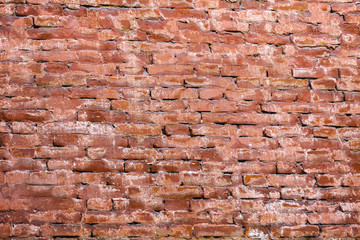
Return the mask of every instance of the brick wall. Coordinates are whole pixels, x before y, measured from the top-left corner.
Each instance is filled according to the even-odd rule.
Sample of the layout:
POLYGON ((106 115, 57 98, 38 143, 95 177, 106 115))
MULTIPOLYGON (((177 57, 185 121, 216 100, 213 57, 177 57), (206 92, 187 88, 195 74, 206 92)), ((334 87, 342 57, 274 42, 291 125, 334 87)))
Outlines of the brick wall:
POLYGON ((57 0, 0 0, 0 236, 5 239, 18 237, 46 239, 59 237, 103 239, 108 237, 150 239, 221 237, 274 239, 283 237, 360 238, 360 79, 359 75, 360 53, 360 5, 351 0, 276 1, 272 0, 57 0))

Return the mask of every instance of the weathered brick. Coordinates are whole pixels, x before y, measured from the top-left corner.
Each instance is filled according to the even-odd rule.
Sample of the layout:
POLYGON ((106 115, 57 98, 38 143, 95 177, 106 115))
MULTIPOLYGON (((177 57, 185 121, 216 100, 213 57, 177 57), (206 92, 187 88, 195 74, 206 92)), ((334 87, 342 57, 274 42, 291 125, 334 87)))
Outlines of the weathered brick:
POLYGON ((14 226, 11 230, 11 235, 14 236, 21 236, 30 237, 34 237, 39 235, 39 231, 40 229, 38 226, 26 224, 16 224, 18 225, 14 225, 14 226))
POLYGON ((74 163, 74 170, 84 172, 106 172, 119 171, 123 171, 123 163, 122 161, 106 160, 89 160, 83 159, 85 160, 76 160, 74 163))
POLYGON ((252 175, 248 174, 244 176, 244 184, 247 185, 253 186, 266 187, 268 185, 267 182, 266 177, 262 175, 252 175))
POLYGON ((31 123, 23 122, 13 122, 11 125, 11 129, 13 133, 26 134, 30 134, 35 132, 36 131, 36 127, 35 124, 31 123))
POLYGON ((319 227, 314 225, 304 225, 302 226, 290 226, 276 227, 272 227, 271 230, 271 235, 274 237, 315 237, 319 235, 319 227))
POLYGON ((330 47, 335 46, 340 44, 340 39, 332 37, 319 35, 318 36, 314 35, 313 36, 303 35, 294 35, 292 38, 292 40, 297 46, 302 47, 315 47, 326 46, 330 47))
POLYGON ((180 186, 176 187, 170 186, 166 186, 162 187, 153 187, 152 189, 154 196, 159 197, 174 199, 185 199, 197 197, 202 197, 203 195, 203 191, 200 187, 190 186, 180 186))
POLYGON ((309 215, 308 220, 310 223, 311 224, 346 224, 353 223, 354 221, 351 215, 349 214, 338 212, 334 213, 322 213, 316 214, 318 213, 311 214, 309 215))
POLYGON ((195 225, 194 228, 194 234, 196 237, 213 236, 224 236, 239 237, 244 235, 243 230, 241 226, 231 225, 218 225, 202 224, 200 225, 195 225))
POLYGON ((192 75, 194 71, 193 69, 194 68, 190 66, 176 65, 149 65, 147 68, 150 75, 192 75))
POLYGON ((95 199, 89 199, 87 202, 87 208, 90 210, 110 210, 112 208, 112 204, 111 199, 93 198, 95 199))
POLYGON ((240 77, 238 76, 247 77, 266 77, 266 73, 265 69, 261 66, 256 66, 250 65, 252 66, 225 66, 221 68, 221 73, 223 76, 234 77, 240 77))
POLYGON ((36 184, 57 185, 76 184, 80 183, 80 175, 72 172, 63 171, 59 170, 61 171, 45 172, 35 172, 30 174, 30 179, 29 183, 32 184, 36 184))
POLYGON ((106 225, 101 225, 99 224, 93 227, 92 234, 95 236, 131 236, 142 237, 153 236, 155 233, 155 228, 153 227, 145 226, 139 225, 141 226, 121 225, 122 226, 106 225))
POLYGON ((169 228, 169 234, 170 236, 179 237, 183 237, 188 238, 192 236, 192 226, 190 225, 171 225, 169 228))
POLYGON ((78 236, 83 237, 90 236, 91 234, 91 229, 89 226, 75 225, 65 225, 60 224, 62 225, 45 225, 41 226, 40 231, 42 236, 46 237, 47 236, 78 236))
POLYGON ((325 226, 321 228, 321 237, 343 237, 343 238, 347 236, 348 229, 346 228, 348 227, 340 226, 325 226))
POLYGON ((185 125, 169 125, 165 127, 165 131, 167 135, 188 135, 190 134, 189 127, 185 125))
POLYGON ((341 179, 337 178, 339 177, 335 175, 320 175, 316 177, 317 183, 320 186, 340 186, 341 182, 341 179))
POLYGON ((0 236, 5 238, 10 236, 11 230, 11 225, 9 224, 0 224, 0 236))
POLYGON ((168 199, 170 200, 165 200, 165 208, 166 210, 175 211, 179 211, 183 210, 186 211, 190 209, 190 207, 189 200, 184 200, 172 199, 168 199))
POLYGON ((151 91, 151 97, 155 99, 165 99, 169 100, 180 99, 193 99, 198 97, 198 94, 196 89, 186 88, 174 88, 176 89, 170 88, 165 88, 167 89, 159 88, 155 88, 155 89, 151 91))
POLYGON ((149 125, 131 124, 117 124, 115 129, 115 133, 117 134, 124 135, 145 135, 152 136, 161 135, 162 131, 160 126, 149 125))

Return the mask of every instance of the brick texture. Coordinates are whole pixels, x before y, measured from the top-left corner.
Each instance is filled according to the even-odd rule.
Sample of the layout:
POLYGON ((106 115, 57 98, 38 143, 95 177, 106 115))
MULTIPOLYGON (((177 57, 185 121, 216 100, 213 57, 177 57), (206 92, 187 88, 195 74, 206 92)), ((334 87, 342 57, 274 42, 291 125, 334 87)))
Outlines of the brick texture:
POLYGON ((298 1, 250 0, 0 0, 0 239, 27 239, 195 239, 210 238, 233 239, 275 239, 279 238, 360 239, 360 7, 356 0, 310 0, 298 1))

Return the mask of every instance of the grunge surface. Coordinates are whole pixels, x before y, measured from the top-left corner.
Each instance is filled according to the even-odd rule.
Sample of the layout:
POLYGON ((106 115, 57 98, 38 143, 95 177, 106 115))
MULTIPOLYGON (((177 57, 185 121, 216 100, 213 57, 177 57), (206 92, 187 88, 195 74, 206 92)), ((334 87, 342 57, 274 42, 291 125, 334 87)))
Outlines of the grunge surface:
POLYGON ((328 238, 351 239, 360 238, 360 7, 358 1, 344 0, 280 1, 274 0, 0 0, 0 238, 24 239, 186 239, 217 238, 226 239, 328 238))

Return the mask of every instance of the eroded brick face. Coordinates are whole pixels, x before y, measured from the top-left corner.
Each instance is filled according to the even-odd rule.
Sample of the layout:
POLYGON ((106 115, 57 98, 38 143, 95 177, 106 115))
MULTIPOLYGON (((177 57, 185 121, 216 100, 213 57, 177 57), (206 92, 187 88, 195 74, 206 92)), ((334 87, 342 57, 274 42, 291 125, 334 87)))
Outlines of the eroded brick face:
POLYGON ((0 0, 0 238, 50 239, 54 238, 115 239, 198 239, 212 237, 235 239, 318 238, 360 238, 360 67, 360 7, 355 0, 274 1, 261 0, 0 0))

